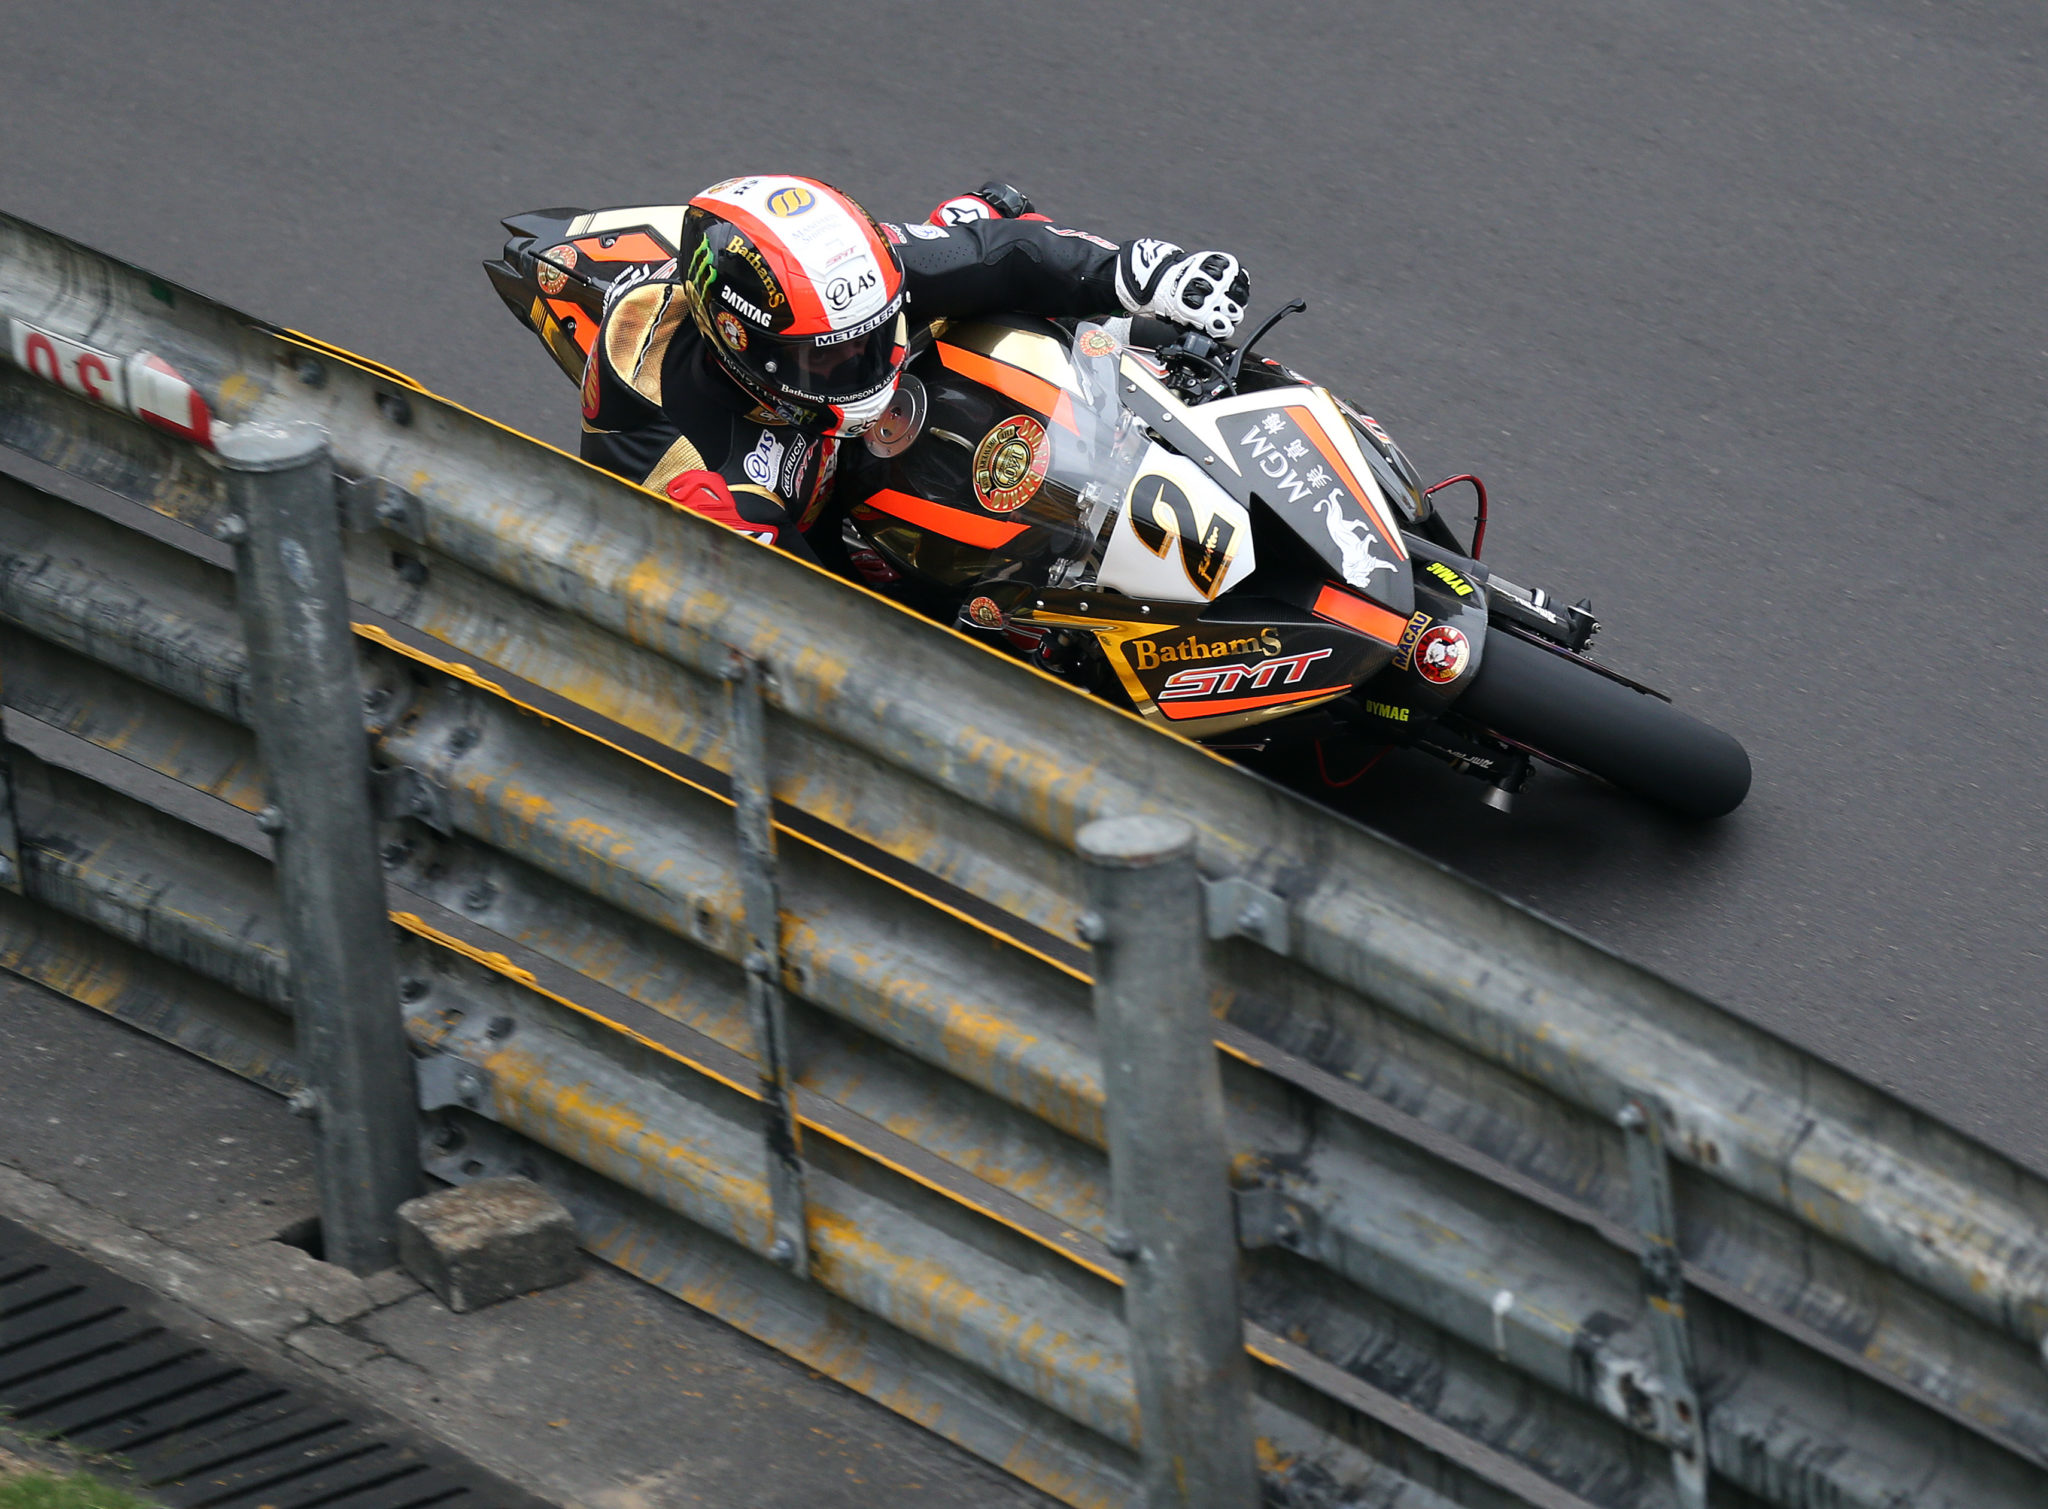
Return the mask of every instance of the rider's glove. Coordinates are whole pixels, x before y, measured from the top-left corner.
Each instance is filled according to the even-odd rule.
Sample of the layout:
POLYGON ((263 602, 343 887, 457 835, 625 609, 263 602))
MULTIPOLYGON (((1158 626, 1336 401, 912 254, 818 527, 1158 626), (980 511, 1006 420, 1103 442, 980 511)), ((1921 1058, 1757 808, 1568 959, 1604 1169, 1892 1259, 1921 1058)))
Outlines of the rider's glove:
POLYGON ((1126 243, 1119 252, 1115 277, 1117 294, 1128 313, 1151 316, 1198 329, 1220 340, 1230 337, 1243 317, 1250 281, 1235 257, 1219 252, 1186 252, 1172 243, 1147 238, 1126 243))
POLYGON ((1021 190, 999 181, 991 180, 972 193, 955 196, 939 205, 928 218, 930 225, 952 227, 980 219, 1044 219, 1048 217, 1034 213, 1030 199, 1021 190))

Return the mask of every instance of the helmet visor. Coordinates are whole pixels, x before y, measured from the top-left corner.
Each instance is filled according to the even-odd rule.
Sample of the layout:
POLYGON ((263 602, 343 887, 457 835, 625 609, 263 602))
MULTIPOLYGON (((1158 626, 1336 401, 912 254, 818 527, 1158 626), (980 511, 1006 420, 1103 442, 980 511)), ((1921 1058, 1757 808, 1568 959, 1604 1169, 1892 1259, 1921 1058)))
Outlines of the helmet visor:
POLYGON ((724 359, 745 369, 760 385, 795 401, 823 406, 868 396, 889 383, 898 371, 905 342, 905 322, 900 312, 892 311, 866 332, 849 337, 832 335, 790 338, 749 331, 744 350, 734 350, 727 342, 724 359))

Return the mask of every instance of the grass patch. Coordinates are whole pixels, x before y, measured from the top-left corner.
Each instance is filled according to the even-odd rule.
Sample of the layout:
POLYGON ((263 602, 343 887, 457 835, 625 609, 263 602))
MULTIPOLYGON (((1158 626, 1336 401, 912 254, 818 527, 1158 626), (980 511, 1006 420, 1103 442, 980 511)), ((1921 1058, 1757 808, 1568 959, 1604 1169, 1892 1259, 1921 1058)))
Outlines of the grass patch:
POLYGON ((147 1503, 120 1489, 83 1474, 60 1476, 39 1470, 24 1475, 0 1479, 0 1509, 151 1509, 147 1503))

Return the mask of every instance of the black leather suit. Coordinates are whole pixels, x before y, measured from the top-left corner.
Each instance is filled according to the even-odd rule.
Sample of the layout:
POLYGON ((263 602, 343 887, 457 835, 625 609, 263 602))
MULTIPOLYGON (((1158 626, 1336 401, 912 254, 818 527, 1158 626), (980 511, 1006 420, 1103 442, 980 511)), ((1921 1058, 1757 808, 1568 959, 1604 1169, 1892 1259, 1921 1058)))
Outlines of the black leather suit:
MULTIPOLYGON (((775 420, 719 368, 688 310, 679 279, 642 281, 617 297, 606 312, 584 385, 583 458, 660 492, 690 471, 717 472, 732 490, 738 518, 725 520, 796 553, 812 556, 800 533, 818 522, 828 499, 842 441, 775 420)), ((953 226, 883 224, 905 269, 906 315, 913 322, 1011 312, 1056 317, 1118 312, 1115 243, 1034 218, 980 220, 953 226)))

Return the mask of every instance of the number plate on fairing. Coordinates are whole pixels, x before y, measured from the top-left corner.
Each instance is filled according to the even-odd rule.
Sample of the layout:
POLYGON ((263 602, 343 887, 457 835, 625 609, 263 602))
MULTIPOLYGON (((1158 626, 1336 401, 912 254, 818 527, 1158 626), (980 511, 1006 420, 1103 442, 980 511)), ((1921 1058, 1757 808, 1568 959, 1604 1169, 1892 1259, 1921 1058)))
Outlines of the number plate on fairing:
POLYGON ((1239 504, 1263 503, 1349 587, 1403 617, 1413 611, 1413 585, 1400 529, 1332 396, 1324 388, 1284 387, 1188 406, 1127 354, 1119 369, 1123 402, 1239 504))
POLYGON ((1248 510, 1218 487, 1196 463, 1154 445, 1126 496, 1096 575, 1098 584, 1140 600, 1199 603, 1209 601, 1251 573, 1255 563, 1248 510))

